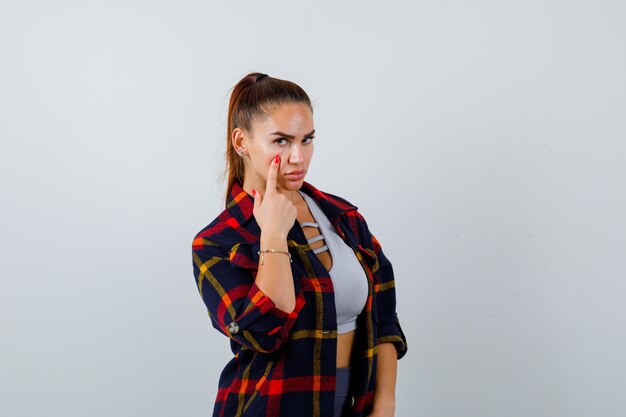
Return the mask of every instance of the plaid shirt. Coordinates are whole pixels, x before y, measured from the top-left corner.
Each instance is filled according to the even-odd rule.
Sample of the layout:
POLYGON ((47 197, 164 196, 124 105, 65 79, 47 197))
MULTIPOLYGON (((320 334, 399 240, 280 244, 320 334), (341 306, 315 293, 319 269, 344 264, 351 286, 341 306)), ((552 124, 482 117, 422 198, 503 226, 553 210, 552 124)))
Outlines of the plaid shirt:
MULTIPOLYGON (((229 338, 234 357, 227 363, 220 376, 213 412, 214 417, 256 416, 279 417, 332 417, 334 408, 337 341, 336 315, 332 281, 327 271, 310 246, 299 223, 295 222, 287 237, 288 248, 293 260, 291 264, 294 280, 296 303, 294 311, 289 313, 276 307, 274 303, 255 283, 259 257, 261 231, 253 215, 254 199, 243 190, 241 183, 236 182, 231 189, 225 210, 195 236, 192 247, 193 269, 197 286, 213 327, 229 338)), ((342 198, 319 190, 305 181, 300 190, 313 198, 332 223, 338 234, 354 251, 368 278, 368 298, 364 308, 358 317, 354 348, 351 359, 350 396, 346 402, 345 416, 364 417, 371 409, 375 386, 378 344, 388 342, 395 344, 399 360, 407 353, 407 342, 397 316, 395 286, 393 270, 378 241, 370 232, 365 220, 354 205, 342 198)))

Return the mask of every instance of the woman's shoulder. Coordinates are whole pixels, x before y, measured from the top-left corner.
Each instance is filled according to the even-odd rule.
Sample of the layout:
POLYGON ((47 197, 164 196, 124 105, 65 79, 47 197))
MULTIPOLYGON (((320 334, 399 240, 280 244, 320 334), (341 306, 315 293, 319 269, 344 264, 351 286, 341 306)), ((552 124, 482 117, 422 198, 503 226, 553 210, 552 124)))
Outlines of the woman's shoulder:
POLYGON ((309 193, 320 203, 324 205, 324 207, 330 214, 344 219, 343 224, 350 229, 361 245, 368 247, 372 247, 372 236, 365 218, 352 198, 349 199, 342 195, 332 193, 323 189, 316 188, 309 183, 305 182, 304 185, 309 193))
POLYGON ((227 252, 233 245, 242 240, 240 231, 238 230, 241 226, 236 220, 232 214, 228 209, 225 209, 211 221, 197 232, 193 238, 192 249, 196 251, 201 249, 210 248, 227 252))
POLYGON ((344 197, 326 190, 315 187, 310 183, 304 180, 301 190, 319 204, 323 205, 326 209, 331 211, 331 214, 336 214, 355 211, 358 212, 358 206, 351 201, 344 197))
POLYGON ((358 206, 357 206, 350 201, 344 197, 331 193, 327 191, 322 191, 323 194, 328 198, 335 200, 335 202, 338 202, 354 209, 354 210, 358 210, 358 206))
POLYGON ((336 194, 325 190, 315 189, 323 195, 325 200, 331 202, 331 203, 357 222, 361 222, 366 224, 365 218, 359 209, 359 207, 353 202, 354 200, 346 198, 345 196, 336 194))
POLYGON ((242 212, 234 210, 232 206, 226 208, 208 224, 201 229, 193 238, 192 251, 195 263, 199 264, 214 259, 228 260, 232 265, 245 269, 256 269, 258 262, 258 251, 260 247, 260 232, 255 222, 245 221, 242 212))

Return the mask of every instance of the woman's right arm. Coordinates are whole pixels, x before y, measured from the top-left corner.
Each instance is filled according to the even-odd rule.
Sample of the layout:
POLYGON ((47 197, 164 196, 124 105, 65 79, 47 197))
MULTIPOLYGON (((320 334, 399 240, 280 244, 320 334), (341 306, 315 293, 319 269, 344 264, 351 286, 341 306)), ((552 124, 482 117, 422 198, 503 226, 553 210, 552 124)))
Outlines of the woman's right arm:
MULTIPOLYGON (((254 278, 250 271, 232 266, 230 262, 230 250, 226 251, 218 243, 197 237, 194 241, 193 255, 194 259, 194 271, 197 285, 211 317, 214 327, 244 346, 260 352, 270 352, 278 349, 287 338, 290 330, 305 302, 302 290, 296 296, 290 258, 285 254, 268 252, 264 254, 264 263, 259 265, 254 278)), ((287 236, 297 217, 297 210, 287 195, 276 187, 277 174, 280 161, 278 155, 269 165, 265 194, 255 193, 253 214, 261 230, 260 241, 260 249, 274 249, 288 252, 287 236)))
MULTIPOLYGON (((264 194, 253 189, 254 201, 253 214, 261 230, 260 245, 260 250, 271 249, 283 251, 288 251, 287 237, 297 218, 297 209, 290 199, 283 191, 277 189, 277 175, 280 164, 280 158, 278 154, 272 161, 269 166, 264 194)), ((294 294, 294 286, 290 262, 290 258, 286 254, 267 252, 264 255, 264 264, 259 266, 256 283, 274 302, 280 308, 285 311, 291 311, 295 308, 296 300, 294 294)))
POLYGON ((207 309, 213 327, 228 337, 249 349, 264 353, 275 351, 287 340, 289 332, 304 304, 304 296, 302 292, 296 296, 293 289, 293 279, 288 257, 282 254, 271 254, 265 258, 264 263, 257 272, 255 280, 250 270, 233 265, 230 261, 229 251, 208 238, 196 237, 193 244, 193 270, 199 292, 207 309), (296 302, 293 310, 283 309, 273 300, 274 294, 285 281, 290 281, 291 295, 296 302))
MULTIPOLYGON (((270 297, 277 307, 284 311, 289 312, 294 310, 296 302, 295 291, 290 259, 287 255, 280 253, 274 253, 268 252, 264 254, 264 261, 263 265, 259 264, 256 279, 256 284, 264 293, 270 297)), ((260 245, 260 249, 269 248, 284 251, 288 251, 287 237, 278 236, 277 234, 271 235, 261 232, 260 245)))

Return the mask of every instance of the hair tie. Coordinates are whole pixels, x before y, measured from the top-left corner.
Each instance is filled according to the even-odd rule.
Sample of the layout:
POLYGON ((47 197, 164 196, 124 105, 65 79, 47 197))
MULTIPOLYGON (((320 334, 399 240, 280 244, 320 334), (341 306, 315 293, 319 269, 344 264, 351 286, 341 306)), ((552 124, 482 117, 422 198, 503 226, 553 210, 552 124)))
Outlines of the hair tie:
POLYGON ((263 78, 269 76, 266 74, 262 73, 258 75, 257 76, 255 80, 255 82, 257 82, 261 80, 263 78))

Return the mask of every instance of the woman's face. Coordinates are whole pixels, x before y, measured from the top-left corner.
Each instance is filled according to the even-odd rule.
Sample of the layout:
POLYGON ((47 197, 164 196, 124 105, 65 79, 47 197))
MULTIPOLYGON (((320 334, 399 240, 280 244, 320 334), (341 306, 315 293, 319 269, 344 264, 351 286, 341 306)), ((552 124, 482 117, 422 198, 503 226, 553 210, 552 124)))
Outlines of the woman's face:
POLYGON ((280 162, 277 175, 277 188, 291 191, 301 188, 312 157, 314 149, 313 138, 314 134, 313 117, 310 108, 305 104, 295 104, 291 103, 275 107, 271 110, 268 118, 253 125, 252 138, 244 137, 242 144, 247 150, 250 157, 246 164, 245 181, 263 190, 267 179, 267 175, 273 158, 280 154, 280 162))

